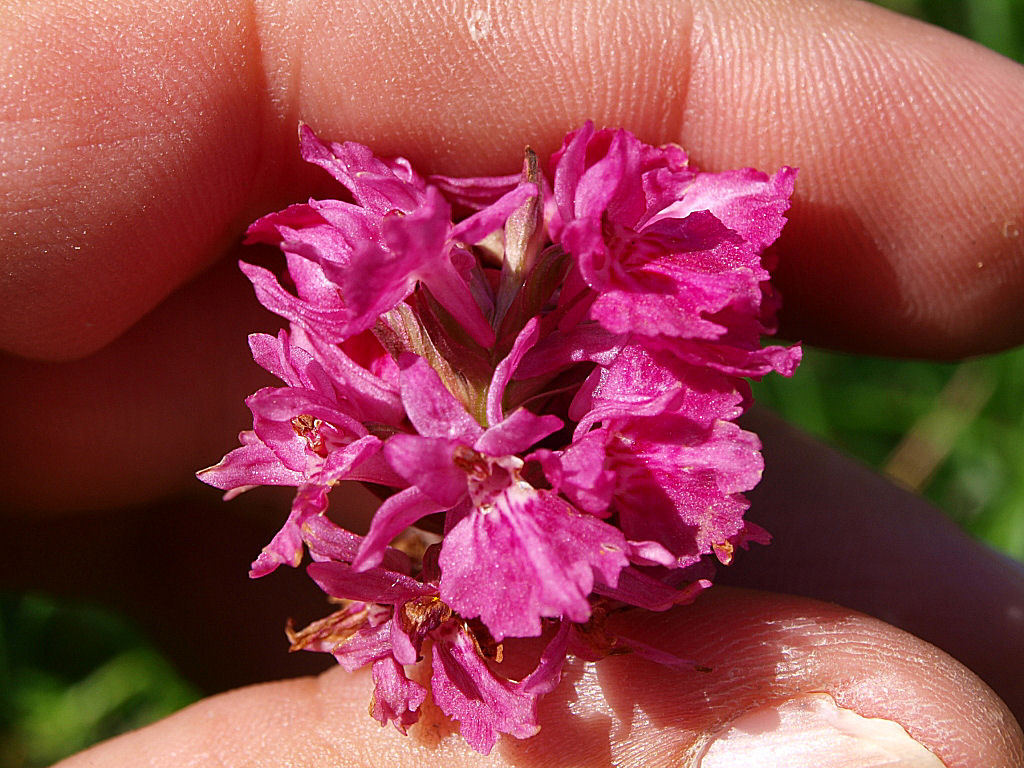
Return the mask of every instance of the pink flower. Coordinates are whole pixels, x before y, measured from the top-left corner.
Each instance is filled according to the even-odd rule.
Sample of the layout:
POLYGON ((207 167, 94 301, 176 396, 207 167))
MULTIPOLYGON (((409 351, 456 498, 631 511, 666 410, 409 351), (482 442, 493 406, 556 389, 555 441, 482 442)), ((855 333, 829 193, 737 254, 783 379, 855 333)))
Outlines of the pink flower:
POLYGON ((409 483, 409 488, 386 501, 375 516, 356 567, 375 565, 386 542, 425 515, 446 511, 446 534, 441 550, 441 597, 465 618, 481 618, 495 639, 540 635, 542 618, 566 618, 583 623, 590 616, 588 599, 596 579, 614 586, 620 569, 626 565, 625 542, 618 529, 580 511, 548 490, 535 488, 522 478, 523 460, 516 456, 563 426, 555 415, 538 416, 523 407, 484 430, 444 387, 437 373, 421 357, 404 356, 401 389, 409 416, 419 435, 397 434, 383 448, 388 464, 409 483))
POLYGON ((481 649, 482 644, 493 645, 486 632, 482 635, 439 598, 437 565, 427 555, 418 579, 410 576, 400 553, 393 549, 382 555, 398 570, 377 566, 358 571, 349 565, 360 538, 341 530, 322 517, 312 519, 306 528, 307 544, 318 561, 309 566, 309 574, 327 594, 346 601, 345 608, 299 632, 291 632, 293 650, 306 649, 332 653, 347 670, 371 664, 375 688, 372 715, 382 723, 393 722, 402 732, 416 720, 427 691, 405 675, 404 666, 419 662, 424 642, 430 638, 433 673, 430 684, 435 703, 448 715, 461 723, 462 736, 478 751, 488 754, 501 732, 524 738, 536 733, 536 701, 558 683, 571 624, 562 621, 549 639, 534 671, 522 680, 513 682, 491 668, 481 649))
POLYGON ((253 576, 265 575, 282 563, 297 566, 303 557, 300 530, 303 521, 326 510, 328 490, 344 478, 392 485, 397 479, 379 455, 383 442, 369 431, 365 423, 397 424, 403 417, 398 396, 384 381, 349 358, 342 347, 334 347, 328 355, 321 355, 322 365, 310 348, 297 347, 283 330, 277 338, 256 334, 249 338, 255 359, 289 386, 263 389, 246 399, 254 417, 253 430, 239 435, 243 446, 225 456, 220 463, 199 473, 200 480, 227 491, 227 499, 258 485, 296 485, 298 489, 291 513, 283 528, 253 564, 253 576))
POLYGON ((760 339, 767 329, 760 311, 768 273, 761 263, 761 252, 779 236, 796 172, 785 167, 772 177, 751 169, 716 174, 698 173, 686 165, 686 156, 677 146, 656 150, 625 131, 596 130, 589 124, 567 136, 562 148, 552 159, 557 216, 552 226, 554 238, 574 257, 575 269, 559 299, 563 306, 589 304, 588 317, 611 333, 645 336, 644 344, 653 347, 666 346, 678 356, 734 374, 761 376, 773 369, 790 374, 799 360, 799 349, 761 348, 760 339))
MULTIPOLYGON (((763 466, 758 438, 733 423, 746 406, 748 394, 717 371, 697 368, 666 353, 631 345, 624 347, 608 367, 598 368, 578 391, 569 413, 577 416, 576 439, 565 451, 567 455, 582 448, 592 455, 599 443, 603 461, 593 454, 586 463, 591 467, 600 465, 614 480, 607 502, 617 510, 621 530, 632 541, 655 542, 673 555, 672 567, 686 567, 744 530, 743 513, 748 505, 741 494, 758 484, 763 466)), ((586 488, 570 481, 569 494, 586 492, 586 488)))
POLYGON ((373 156, 366 147, 352 143, 326 145, 320 142, 306 125, 300 128, 302 157, 325 168, 353 194, 359 205, 335 201, 315 201, 261 218, 249 229, 249 241, 277 244, 290 256, 289 267, 299 296, 289 295, 268 270, 246 264, 243 268, 253 282, 262 303, 291 321, 315 326, 328 341, 341 341, 372 326, 378 319, 408 297, 416 285, 421 283, 476 343, 489 347, 495 336, 471 290, 473 258, 465 249, 501 227, 507 218, 535 190, 532 183, 524 181, 481 210, 457 224, 452 223, 450 206, 437 187, 429 186, 402 160, 386 163, 373 156))
POLYGON ((537 700, 556 685, 566 652, 592 659, 626 648, 664 664, 688 664, 632 638, 613 636, 603 624, 609 611, 665 609, 690 602, 711 583, 711 559, 728 565, 736 549, 768 541, 768 534, 745 519, 745 493, 759 481, 762 465, 757 437, 735 424, 751 399, 745 378, 794 371, 801 349, 761 345, 777 305, 762 258, 782 227, 795 172, 785 167, 771 177, 751 169, 715 174, 698 173, 678 146, 652 147, 625 131, 597 130, 589 123, 571 134, 550 162, 551 182, 529 150, 520 175, 469 179, 419 176, 404 159, 382 160, 361 144, 320 142, 305 125, 300 130, 301 153, 336 177, 353 201, 315 200, 263 217, 250 228, 249 240, 277 244, 287 257, 287 281, 260 267, 242 265, 263 304, 291 322, 289 332, 249 339, 255 360, 283 382, 249 397, 254 427, 240 435, 241 446, 199 476, 231 497, 256 485, 296 485, 295 501, 284 525, 252 565, 253 577, 311 556, 310 575, 342 608, 292 636, 293 647, 331 653, 347 670, 371 665, 375 689, 371 715, 404 731, 417 720, 428 691, 409 667, 430 663, 429 693, 474 748, 487 754, 501 733, 525 739, 537 731, 537 700), (326 518, 333 489, 344 479, 371 483, 383 499, 364 538, 351 534, 326 518), (506 639, 540 637, 543 649, 526 677, 511 679, 500 663, 506 639), (406 555, 397 548, 411 525, 423 530, 406 555))

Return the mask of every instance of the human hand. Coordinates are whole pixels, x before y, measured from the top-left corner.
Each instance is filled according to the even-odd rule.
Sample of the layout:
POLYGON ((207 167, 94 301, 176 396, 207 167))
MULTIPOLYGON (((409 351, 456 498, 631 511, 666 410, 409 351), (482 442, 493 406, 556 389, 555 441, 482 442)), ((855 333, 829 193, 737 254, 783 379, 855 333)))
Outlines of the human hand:
MULTIPOLYGON (((181 492, 195 468, 220 456, 245 418, 240 399, 261 380, 245 360, 244 332, 274 326, 261 316, 243 282, 222 268, 183 289, 126 334, 131 323, 225 251, 249 219, 317 189, 294 152, 294 124, 300 116, 325 136, 370 142, 382 154, 403 153, 427 169, 479 174, 508 169, 526 141, 551 151, 563 132, 586 118, 628 128, 650 142, 678 140, 700 168, 801 166, 791 221, 779 245, 788 334, 873 351, 952 356, 1014 344, 1024 332, 1015 302, 1024 279, 1020 237, 1024 182, 1003 170, 1021 165, 1024 84, 1019 67, 947 35, 859 4, 797 9, 793 4, 580 7, 431 11, 416 7, 393 19, 376 7, 331 6, 315 16, 266 4, 245 17, 231 3, 11 9, 3 79, 4 232, 8 231, 0 340, 10 351, 48 360, 78 357, 117 337, 99 353, 59 367, 10 358, 4 362, 7 444, 25 446, 4 460, 4 485, 23 512, 143 504, 181 492), (70 70, 79 76, 75 92, 56 92, 70 70)), ((952 765, 1010 765, 1020 761, 1020 738, 989 693, 938 653, 879 623, 803 600, 715 591, 707 600, 651 623, 681 653, 713 663, 719 677, 669 676, 626 657, 572 674, 545 714, 549 727, 538 738, 492 754, 495 763, 565 763, 554 736, 568 733, 583 762, 674 760, 752 704, 822 690, 861 714, 896 720, 952 765)), ((778 534, 770 549, 743 557, 731 576, 777 589, 840 599, 912 628, 980 668, 987 660, 1003 697, 1020 705, 1021 619, 1007 612, 1024 594, 1020 574, 954 533, 919 504, 769 424, 765 435, 769 485, 754 494, 751 516, 778 534), (945 600, 928 603, 918 590, 941 575, 945 600)), ((378 763, 383 750, 396 761, 472 762, 452 741, 433 751, 378 728, 363 715, 368 681, 331 672, 318 682, 300 681, 228 694, 80 758, 117 763, 127 754, 186 762, 214 749, 238 762, 321 761, 334 754, 378 763), (262 732, 253 753, 243 751, 256 728, 262 732)), ((162 596, 182 590, 184 563, 168 575, 149 549, 137 558, 162 596)), ((189 543, 197 564, 225 554, 205 522, 189 543)))

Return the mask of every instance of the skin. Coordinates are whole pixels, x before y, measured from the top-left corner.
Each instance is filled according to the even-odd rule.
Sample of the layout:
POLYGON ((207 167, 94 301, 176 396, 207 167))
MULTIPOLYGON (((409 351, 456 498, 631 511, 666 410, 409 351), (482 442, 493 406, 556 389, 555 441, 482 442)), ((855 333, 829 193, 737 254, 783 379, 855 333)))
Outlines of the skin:
MULTIPOLYGON (((3 583, 102 597, 138 615, 190 675, 216 689, 296 671, 275 638, 285 614, 323 609, 295 603, 309 588, 245 584, 245 564, 276 528, 286 503, 271 494, 221 505, 189 478, 196 468, 216 461, 248 421, 241 397, 268 381, 247 359, 244 333, 276 328, 232 266, 246 222, 287 202, 335 190, 296 156, 295 126, 300 117, 326 138, 362 140, 381 154, 403 154, 425 171, 478 174, 515 171, 526 143, 547 154, 583 119, 627 127, 649 142, 679 141, 701 168, 800 166, 791 219, 777 248, 784 334, 811 342, 880 353, 950 358, 1008 347, 1024 337, 1024 177, 1013 172, 1024 160, 1024 69, 967 41, 875 8, 851 2, 525 2, 477 13, 469 5, 411 2, 391 11, 371 2, 211 0, 0 2, 0 349, 1 445, 11 446, 0 463, 10 555, 0 567, 3 583)), ((92 749, 68 765, 279 765, 350 764, 541 765, 565 764, 549 734, 577 733, 580 765, 674 765, 701 740, 756 703, 822 690, 863 715, 893 719, 952 766, 1014 766, 1024 761, 1024 740, 1009 711, 984 683, 941 651, 896 628, 809 597, 837 600, 905 627, 969 664, 1021 717, 1024 580, 1019 568, 968 541, 924 504, 756 413, 769 469, 750 516, 777 534, 772 547, 743 556, 723 580, 802 596, 715 590, 695 606, 652 619, 648 632, 691 657, 720 661, 729 679, 671 675, 629 656, 573 670, 542 711, 543 734, 530 742, 502 744, 484 761, 455 739, 428 742, 446 727, 433 721, 410 740, 367 719, 368 678, 338 673, 234 691, 202 702, 155 726, 92 749), (778 667, 779 652, 815 648, 778 667)))

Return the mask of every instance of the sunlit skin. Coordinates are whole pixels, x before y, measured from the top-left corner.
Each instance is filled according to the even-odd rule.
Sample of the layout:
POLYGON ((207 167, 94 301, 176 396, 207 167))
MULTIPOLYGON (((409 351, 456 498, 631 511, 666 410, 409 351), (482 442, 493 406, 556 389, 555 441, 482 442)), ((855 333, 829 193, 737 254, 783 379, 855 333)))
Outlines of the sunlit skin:
MULTIPOLYGON (((235 268, 240 233, 254 217, 324 190, 321 177, 300 167, 294 129, 300 117, 327 138, 364 141, 381 154, 402 153, 427 171, 476 174, 515 171, 526 143, 545 155, 584 118, 628 128, 649 142, 679 141, 702 169, 800 167, 791 220, 777 248, 784 335, 864 351, 948 358, 1003 348, 1024 338, 1024 176, 1024 69, 971 43, 869 6, 852 3, 722 2, 516 3, 478 13, 468 5, 319 2, 79 2, 0 3, 0 327, 3 460, 0 464, 11 554, 0 571, 6 583, 106 596, 161 631, 190 676, 225 682, 256 681, 290 668, 279 635, 253 636, 236 600, 260 601, 273 588, 243 583, 251 551, 225 563, 225 537, 264 542, 284 511, 278 499, 244 497, 223 508, 191 475, 223 454, 247 419, 241 397, 267 382, 247 357, 245 333, 276 330, 235 268), (282 656, 272 673, 256 661, 282 656)), ((726 644, 739 687, 664 672, 625 656, 566 680, 593 710, 590 718, 552 704, 539 739, 497 748, 485 761, 452 738, 431 750, 425 734, 408 739, 365 716, 370 680, 340 672, 227 693, 73 760, 68 765, 283 764, 564 765, 550 735, 576 728, 581 765, 652 764, 676 758, 751 704, 737 688, 771 697, 823 690, 862 714, 894 719, 951 766, 1015 766, 1024 760, 1021 734, 986 687, 941 652, 883 623, 811 600, 715 588, 694 607, 659 618, 649 629, 691 656, 711 659, 726 644), (773 649, 817 647, 782 671, 773 649)), ((836 600, 902 625, 968 662, 1020 716, 1024 711, 1024 620, 1006 609, 1024 601, 1021 571, 965 539, 926 506, 765 418, 766 479, 749 516, 777 534, 772 547, 739 556, 723 580, 836 600)), ((260 605, 281 625, 299 598, 285 590, 260 605)))

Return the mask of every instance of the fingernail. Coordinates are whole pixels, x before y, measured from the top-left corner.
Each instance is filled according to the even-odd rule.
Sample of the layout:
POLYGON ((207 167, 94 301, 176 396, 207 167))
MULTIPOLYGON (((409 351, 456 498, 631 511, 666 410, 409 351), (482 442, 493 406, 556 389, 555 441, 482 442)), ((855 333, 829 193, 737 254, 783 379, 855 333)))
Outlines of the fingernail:
POLYGON ((890 720, 863 717, 849 709, 840 708, 832 697, 822 692, 793 698, 748 712, 733 721, 706 746, 698 762, 699 768, 732 768, 736 766, 769 768, 946 768, 937 756, 911 737, 902 726, 890 720))

